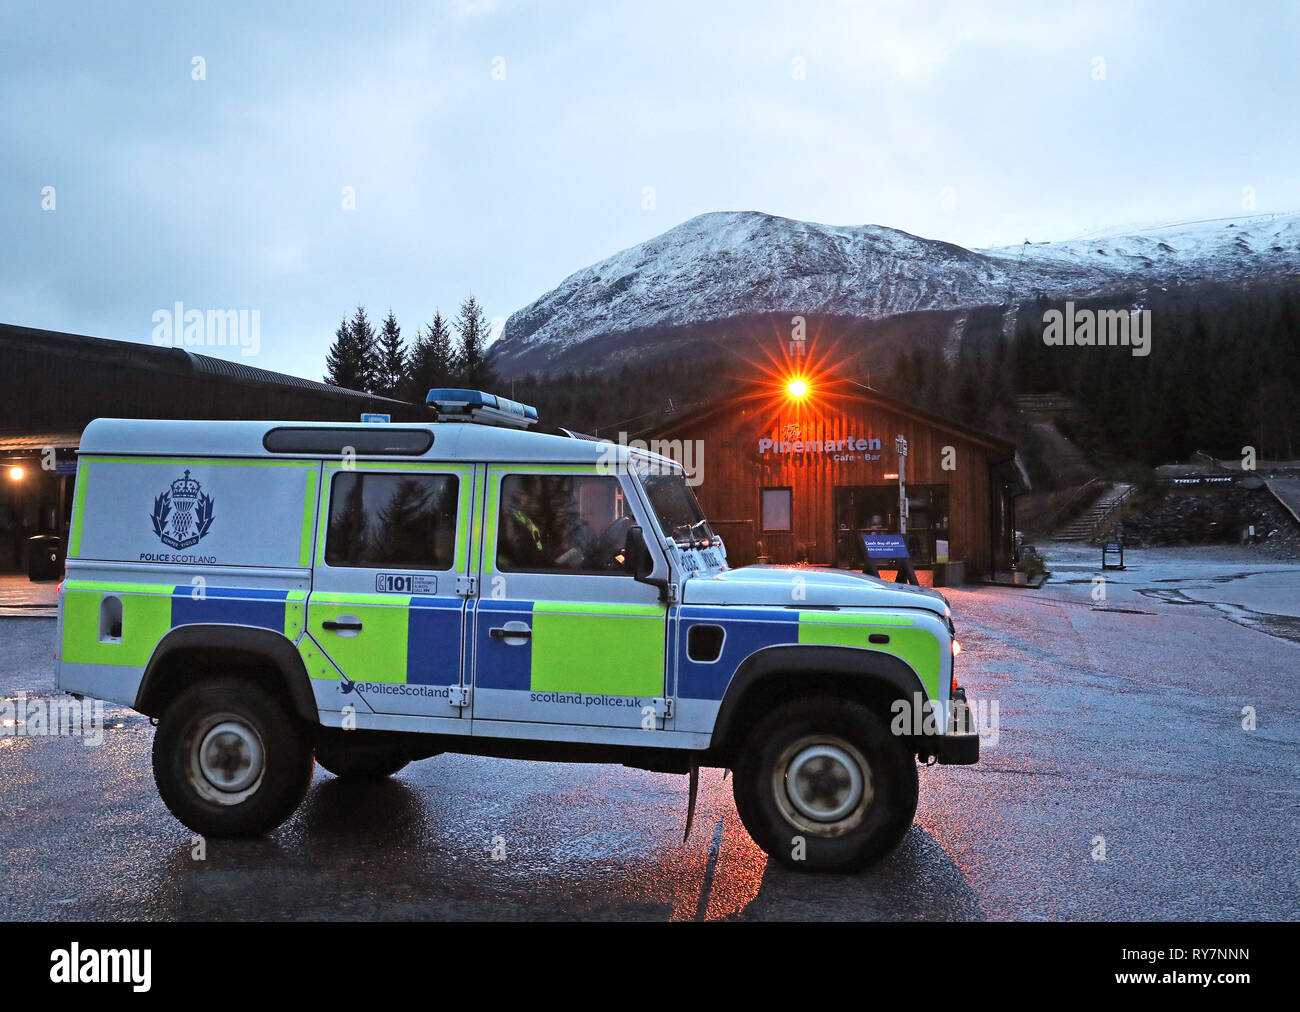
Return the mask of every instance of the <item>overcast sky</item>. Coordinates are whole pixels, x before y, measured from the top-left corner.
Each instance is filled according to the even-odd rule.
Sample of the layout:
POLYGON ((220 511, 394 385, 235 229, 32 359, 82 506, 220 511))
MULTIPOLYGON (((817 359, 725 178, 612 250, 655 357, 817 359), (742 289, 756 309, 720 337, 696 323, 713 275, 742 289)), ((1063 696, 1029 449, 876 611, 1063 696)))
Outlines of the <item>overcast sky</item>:
POLYGON ((0 58, 0 321, 147 342, 160 307, 260 310, 261 353, 247 363, 318 378, 338 319, 360 302, 376 317, 393 308, 408 337, 439 308, 449 314, 473 291, 492 316, 506 317, 578 269, 705 211, 751 209, 834 224, 878 223, 972 247, 1074 237, 1127 225, 1242 214, 1245 187, 1261 213, 1300 208, 1300 5, 1291 0, 1208 3, 747 2, 437 3, 16 3, 6 0, 0 58), (355 192, 355 210, 344 210, 344 187, 355 192))

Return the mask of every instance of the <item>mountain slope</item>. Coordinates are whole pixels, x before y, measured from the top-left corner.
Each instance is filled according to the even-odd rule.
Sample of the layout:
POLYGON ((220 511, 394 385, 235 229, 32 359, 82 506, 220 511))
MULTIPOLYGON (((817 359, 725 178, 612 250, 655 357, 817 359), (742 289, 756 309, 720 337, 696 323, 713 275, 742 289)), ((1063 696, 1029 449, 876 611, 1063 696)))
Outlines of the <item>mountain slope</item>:
POLYGON ((784 312, 873 320, 914 312, 1017 303, 1040 295, 1074 297, 1207 280, 1234 280, 1300 274, 1300 213, 1180 224, 1144 230, 1141 234, 974 250, 880 226, 831 226, 788 219, 758 212, 718 212, 699 215, 654 238, 581 270, 509 318, 496 349, 498 366, 505 376, 560 363, 589 341, 642 331, 648 334, 706 322, 784 312))

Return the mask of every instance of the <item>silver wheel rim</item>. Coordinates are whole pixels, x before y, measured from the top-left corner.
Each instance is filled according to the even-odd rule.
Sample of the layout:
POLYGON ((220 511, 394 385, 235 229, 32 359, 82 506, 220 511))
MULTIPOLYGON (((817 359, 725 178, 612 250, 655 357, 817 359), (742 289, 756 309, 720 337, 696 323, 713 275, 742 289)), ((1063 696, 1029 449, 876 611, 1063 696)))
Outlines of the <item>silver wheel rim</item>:
POLYGON ((205 719, 196 730, 192 739, 188 768, 191 785, 205 799, 221 805, 235 805, 245 800, 259 789, 265 770, 265 748, 258 732, 240 717, 222 713, 205 719))
POLYGON ((859 824, 874 798, 874 785, 870 766, 860 750, 847 741, 834 736, 819 735, 797 740, 783 751, 773 769, 773 789, 778 806, 787 819, 798 829, 817 836, 832 837, 842 835, 859 824))

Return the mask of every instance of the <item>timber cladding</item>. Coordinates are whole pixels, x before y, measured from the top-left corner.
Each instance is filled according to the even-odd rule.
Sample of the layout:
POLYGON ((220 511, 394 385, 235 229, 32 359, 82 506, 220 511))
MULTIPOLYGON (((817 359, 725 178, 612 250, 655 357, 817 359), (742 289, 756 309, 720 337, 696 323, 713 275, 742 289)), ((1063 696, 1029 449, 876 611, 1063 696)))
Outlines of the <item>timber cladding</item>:
POLYGON ((973 573, 993 569, 997 522, 1009 514, 996 508, 1001 485, 990 471, 1014 457, 1014 445, 854 384, 815 384, 803 398, 793 398, 780 386, 756 385, 737 396, 669 419, 640 438, 684 463, 701 479, 694 489, 716 533, 723 537, 732 566, 752 563, 761 554, 773 563, 845 564, 845 541, 867 521, 897 531, 898 471, 897 435, 907 439, 906 482, 910 495, 930 496, 931 516, 920 516, 913 505, 912 533, 928 530, 949 542, 949 558, 964 561, 973 573), (764 490, 770 494, 765 530, 764 490))

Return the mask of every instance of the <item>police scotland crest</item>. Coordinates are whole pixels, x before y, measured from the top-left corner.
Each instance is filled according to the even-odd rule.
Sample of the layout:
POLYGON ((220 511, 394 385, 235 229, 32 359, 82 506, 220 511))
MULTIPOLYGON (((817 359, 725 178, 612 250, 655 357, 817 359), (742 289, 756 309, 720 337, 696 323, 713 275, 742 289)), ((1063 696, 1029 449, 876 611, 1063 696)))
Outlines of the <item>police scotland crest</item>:
POLYGON ((182 477, 174 480, 168 488, 156 498, 151 516, 154 531, 163 543, 176 550, 182 550, 197 544, 208 532, 214 519, 213 498, 203 490, 199 481, 191 477, 188 468, 182 477))

